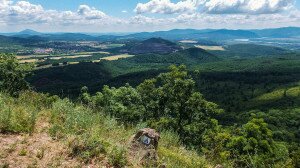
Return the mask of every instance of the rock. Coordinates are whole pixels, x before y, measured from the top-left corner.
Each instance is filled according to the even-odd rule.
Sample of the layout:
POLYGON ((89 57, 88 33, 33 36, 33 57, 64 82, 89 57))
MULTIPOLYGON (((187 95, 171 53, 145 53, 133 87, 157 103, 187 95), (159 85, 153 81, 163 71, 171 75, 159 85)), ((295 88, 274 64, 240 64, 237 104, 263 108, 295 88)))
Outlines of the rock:
POLYGON ((133 161, 145 166, 156 166, 158 158, 157 154, 158 142, 160 138, 160 136, 158 132, 157 132, 153 129, 148 128, 144 128, 144 129, 139 130, 136 134, 131 137, 129 147, 129 153, 133 161))
POLYGON ((219 164, 214 167, 216 168, 225 168, 221 165, 219 164))

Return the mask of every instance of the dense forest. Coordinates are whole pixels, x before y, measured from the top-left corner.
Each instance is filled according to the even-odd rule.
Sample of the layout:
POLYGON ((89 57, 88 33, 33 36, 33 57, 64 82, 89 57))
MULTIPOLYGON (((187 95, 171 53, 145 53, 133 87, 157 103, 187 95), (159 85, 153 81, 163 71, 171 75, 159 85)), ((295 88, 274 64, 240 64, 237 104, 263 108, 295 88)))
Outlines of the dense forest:
MULTIPOLYGON (((40 116, 48 118, 50 124, 49 131, 52 138, 69 142, 70 155, 80 159, 85 163, 107 160, 108 165, 118 167, 135 166, 129 163, 126 150, 118 145, 123 142, 122 138, 127 137, 139 128, 150 127, 159 131, 162 135, 161 145, 159 149, 159 164, 165 164, 169 167, 211 167, 220 163, 225 167, 300 167, 300 83, 300 60, 297 54, 270 58, 242 59, 222 59, 201 49, 191 49, 169 54, 147 56, 148 60, 143 62, 145 55, 114 61, 103 61, 98 63, 86 62, 77 64, 34 71, 32 64, 20 64, 13 55, 0 55, 0 107, 0 133, 33 133, 40 116), (44 91, 48 94, 38 93, 33 90, 44 91)), ((148 168, 154 165, 143 165, 148 168)))

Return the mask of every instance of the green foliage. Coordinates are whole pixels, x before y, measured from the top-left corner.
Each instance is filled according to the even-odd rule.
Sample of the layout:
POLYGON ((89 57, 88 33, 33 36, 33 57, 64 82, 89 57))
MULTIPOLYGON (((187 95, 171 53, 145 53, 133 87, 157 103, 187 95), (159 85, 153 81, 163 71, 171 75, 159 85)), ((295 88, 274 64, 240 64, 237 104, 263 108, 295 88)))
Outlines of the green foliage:
POLYGON ((206 130, 213 127, 212 117, 223 110, 218 109, 216 104, 206 101, 199 92, 194 91, 195 83, 188 74, 185 66, 170 66, 170 72, 160 74, 156 79, 148 80, 138 86, 138 90, 142 96, 142 100, 146 109, 146 116, 145 120, 149 120, 151 126, 159 129, 168 128, 175 130, 180 136, 182 141, 187 145, 200 145, 202 141, 202 135, 206 130))
POLYGON ((273 135, 271 130, 267 126, 263 119, 254 118, 242 126, 241 130, 238 129, 234 136, 231 137, 229 142, 226 146, 231 152, 231 157, 235 158, 235 165, 246 165, 250 163, 256 167, 267 167, 276 165, 281 164, 287 161, 288 157, 288 150, 286 146, 273 140, 273 135))
MULTIPOLYGON (((19 91, 29 88, 24 79, 30 65, 20 65, 13 56, 1 55, 0 69, 1 85, 1 90, 15 96, 19 94, 19 98, 13 98, 2 93, 0 97, 0 132, 20 132, 31 133, 34 129, 37 112, 47 109, 51 115, 51 127, 49 131, 54 138, 68 139, 71 155, 81 158, 85 163, 108 153, 110 164, 116 167, 122 167, 127 165, 126 150, 115 146, 122 146, 138 128, 147 126, 155 128, 161 132, 161 141, 159 149, 160 163, 173 167, 205 167, 207 163, 204 156, 212 163, 216 164, 220 163, 228 167, 277 167, 288 166, 299 167, 299 102, 299 59, 293 58, 281 58, 246 60, 232 60, 203 64, 200 73, 189 74, 187 68, 183 66, 171 66, 170 71, 166 72, 162 69, 153 72, 147 71, 111 78, 115 75, 161 67, 167 65, 160 62, 152 63, 139 62, 142 57, 134 57, 127 60, 120 60, 113 63, 104 62, 97 64, 88 63, 38 71, 46 74, 50 78, 60 81, 68 81, 60 83, 62 90, 69 89, 70 93, 79 92, 78 88, 86 85, 91 89, 83 88, 79 99, 85 106, 76 104, 67 99, 62 100, 54 96, 19 91), (155 76, 160 72, 165 72, 154 78, 146 80, 136 87, 132 87, 128 84, 119 88, 106 86, 99 92, 92 96, 88 92, 94 92, 98 82, 100 86, 107 82, 111 82, 119 86, 129 78, 135 81, 136 86, 143 79, 155 76), (181 143, 190 149, 195 149, 200 156, 192 150, 188 151, 181 147, 181 143), (216 104, 208 101, 216 102, 227 111, 224 114, 216 104), (73 74, 78 68, 85 70, 80 72, 73 74), (251 116, 250 113, 255 113, 255 117, 251 116)), ((201 54, 192 52, 188 55, 199 62, 201 54)), ((155 56, 149 60, 166 59, 161 56, 155 56)), ((173 53, 175 60, 182 57, 173 53)), ((192 68, 198 68, 194 63, 192 68)), ((39 80, 41 76, 34 77, 39 80)), ((53 87, 59 88, 55 83, 53 87)), ((47 89, 52 88, 41 85, 47 89)))
POLYGON ((80 158, 86 163, 87 163, 93 158, 97 157, 101 154, 106 154, 106 144, 96 137, 91 136, 89 135, 83 134, 82 136, 78 136, 73 138, 69 140, 68 144, 70 149, 71 149, 71 156, 80 158))
POLYGON ((205 158, 200 156, 195 152, 191 150, 187 151, 188 150, 181 150, 177 148, 171 147, 165 148, 167 147, 162 147, 158 149, 158 154, 161 159, 161 163, 167 166, 167 167, 178 168, 186 167, 191 168, 201 168, 210 167, 208 163, 206 162, 205 158))
POLYGON ((298 108, 293 108, 291 109, 280 110, 278 109, 272 109, 266 112, 263 112, 258 110, 254 111, 250 111, 249 113, 253 113, 257 116, 264 119, 269 125, 270 129, 273 131, 273 135, 274 139, 282 141, 299 143, 300 141, 300 125, 299 120, 300 122, 300 117, 299 112, 300 114, 300 109, 298 108))
POLYGON ((137 91, 135 89, 128 85, 124 86, 117 89, 115 88, 109 88, 108 86, 104 86, 103 90, 102 92, 103 96, 99 93, 96 98, 95 103, 99 104, 103 103, 103 107, 105 112, 106 112, 110 115, 115 117, 119 120, 125 123, 138 123, 140 120, 141 116, 144 112, 144 108, 141 104, 141 98, 137 91))
POLYGON ((214 116, 222 111, 216 104, 206 101, 200 93, 195 91, 195 83, 189 75, 185 66, 170 66, 170 72, 160 74, 158 77, 152 79, 146 80, 135 89, 127 84, 125 86, 118 88, 104 86, 102 92, 98 92, 95 96, 89 96, 86 92, 86 88, 82 89, 83 91, 81 99, 92 107, 102 110, 122 122, 127 124, 129 123, 136 124, 141 121, 147 122, 149 126, 156 128, 159 130, 170 129, 178 133, 183 143, 189 146, 199 146, 202 142, 202 135, 207 129, 211 129, 214 125, 212 118, 214 116))
POLYGON ((118 168, 125 167, 128 161, 127 160, 126 156, 126 152, 125 148, 121 147, 117 147, 117 146, 113 148, 112 149, 109 154, 108 156, 109 162, 112 166, 118 168))
POLYGON ((100 116, 96 116, 93 118, 89 116, 92 114, 92 111, 87 109, 82 108, 84 107, 79 107, 74 104, 67 99, 63 99, 65 100, 59 100, 53 103, 52 109, 51 118, 52 127, 50 128, 50 132, 52 136, 58 138, 62 138, 62 135, 69 134, 74 134, 79 135, 87 131, 92 128, 93 124, 96 122, 100 122, 101 120, 100 116))
MULTIPOLYGON (((231 165, 230 161, 230 157, 231 153, 229 149, 228 151, 226 145, 229 143, 232 138, 232 135, 230 130, 231 128, 226 129, 220 126, 221 125, 217 125, 213 128, 215 129, 211 129, 204 135, 203 140, 204 143, 202 149, 203 147, 203 152, 204 152, 208 159, 216 163, 223 163, 223 165, 227 165, 229 166, 231 165)), ((234 150, 236 149, 231 149, 234 150)))
POLYGON ((5 133, 9 132, 16 133, 22 132, 27 133, 32 133, 34 130, 36 119, 37 114, 37 110, 35 107, 25 104, 24 105, 22 101, 20 102, 16 101, 12 98, 7 97, 5 94, 0 94, 0 132, 4 132, 5 133))
POLYGON ((19 63, 15 56, 8 54, 0 54, 0 91, 9 93, 10 94, 14 96, 17 96, 20 91, 28 89, 29 87, 28 83, 25 80, 26 75, 28 75, 28 71, 29 73, 32 68, 32 64, 26 64, 24 65, 19 63))

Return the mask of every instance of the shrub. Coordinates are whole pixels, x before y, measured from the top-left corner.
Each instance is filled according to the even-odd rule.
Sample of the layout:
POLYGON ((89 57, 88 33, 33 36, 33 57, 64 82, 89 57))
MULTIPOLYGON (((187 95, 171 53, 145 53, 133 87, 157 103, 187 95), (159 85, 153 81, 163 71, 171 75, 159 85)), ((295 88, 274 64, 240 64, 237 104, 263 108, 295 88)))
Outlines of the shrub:
POLYGON ((98 138, 88 135, 84 135, 82 136, 78 136, 70 139, 68 145, 71 150, 71 156, 76 156, 80 158, 86 163, 87 163, 92 159, 99 156, 101 154, 105 154, 106 152, 107 144, 103 142, 98 138))
POLYGON ((170 131, 165 130, 161 132, 160 146, 163 146, 167 148, 172 147, 179 147, 181 144, 179 135, 176 132, 170 131))
POLYGON ((0 91, 3 91, 8 93, 11 95, 16 96, 20 93, 18 92, 29 89, 29 86, 25 79, 25 78, 33 68, 32 64, 20 64, 14 55, 4 54, 0 54, 0 91))
POLYGON ((24 106, 21 104, 15 103, 17 102, 10 98, 4 98, 5 96, 4 95, 0 95, 0 132, 6 132, 4 133, 10 132, 17 133, 21 132, 26 133, 32 133, 34 130, 35 125, 36 121, 36 117, 37 113, 35 109, 29 106, 24 106))
POLYGON ((111 151, 108 156, 109 162, 111 165, 117 168, 125 167, 128 161, 127 160, 126 156, 126 152, 125 148, 121 147, 114 147, 111 151))

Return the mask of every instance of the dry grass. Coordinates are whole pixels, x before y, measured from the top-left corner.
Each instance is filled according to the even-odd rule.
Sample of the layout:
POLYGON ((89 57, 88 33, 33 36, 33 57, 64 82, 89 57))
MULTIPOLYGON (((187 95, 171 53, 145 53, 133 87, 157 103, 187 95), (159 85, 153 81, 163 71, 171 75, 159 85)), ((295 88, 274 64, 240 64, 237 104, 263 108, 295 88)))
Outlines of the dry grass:
POLYGON ((20 63, 34 63, 40 61, 37 59, 28 59, 24 60, 19 60, 20 63))
POLYGON ((69 62, 68 64, 72 65, 75 64, 79 64, 79 62, 69 62))
POLYGON ((215 50, 224 51, 225 49, 221 46, 209 46, 199 45, 195 45, 195 47, 204 49, 205 50, 215 50))
POLYGON ((52 57, 49 59, 54 60, 58 60, 64 58, 62 57, 52 57))
POLYGON ((99 60, 106 60, 111 61, 120 59, 125 58, 133 57, 135 55, 123 54, 119 54, 121 55, 117 55, 105 57, 104 57, 99 60))
POLYGON ((0 145, 1 149, 0 156, 0 163, 6 165, 10 167, 56 167, 83 167, 82 163, 75 159, 68 156, 68 147, 64 144, 58 141, 53 140, 47 133, 46 130, 48 130, 49 124, 47 123, 45 118, 41 117, 37 123, 36 131, 30 136, 26 134, 0 134, 0 145))

